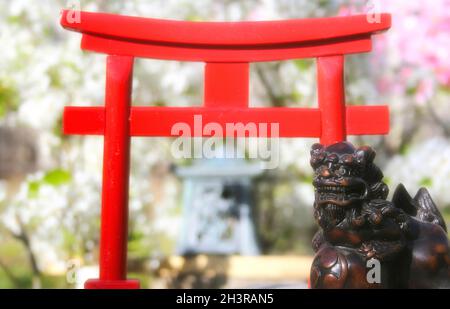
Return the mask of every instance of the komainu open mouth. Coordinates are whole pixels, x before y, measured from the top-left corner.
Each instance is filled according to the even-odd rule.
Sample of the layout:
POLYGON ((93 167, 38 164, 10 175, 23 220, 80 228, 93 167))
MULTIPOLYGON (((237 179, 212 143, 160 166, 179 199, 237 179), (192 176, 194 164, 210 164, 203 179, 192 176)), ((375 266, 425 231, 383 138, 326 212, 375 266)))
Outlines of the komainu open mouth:
POLYGON ((315 187, 316 191, 316 200, 318 204, 331 204, 339 206, 348 206, 354 202, 362 200, 366 197, 367 193, 366 190, 366 186, 362 183, 355 185, 351 186, 333 185, 320 185, 315 187))

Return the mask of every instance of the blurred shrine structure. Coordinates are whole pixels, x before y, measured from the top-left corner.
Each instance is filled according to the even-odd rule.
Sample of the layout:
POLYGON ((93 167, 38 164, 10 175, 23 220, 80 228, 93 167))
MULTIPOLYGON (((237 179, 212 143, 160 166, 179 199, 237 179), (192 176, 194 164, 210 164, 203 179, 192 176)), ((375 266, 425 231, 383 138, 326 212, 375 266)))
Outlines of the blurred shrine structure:
MULTIPOLYGON (((188 256, 196 254, 229 255, 237 254, 247 256, 255 256, 260 254, 253 218, 254 206, 252 194, 252 179, 263 172, 258 162, 248 163, 244 158, 240 159, 226 156, 209 159, 197 159, 191 166, 177 167, 176 174, 183 179, 183 218, 182 229, 177 247, 177 254, 184 256, 188 256)), ((227 147, 233 151, 234 147, 227 147)))
MULTIPOLYGON (((345 55, 370 51, 372 46, 371 36, 388 29, 391 23, 390 14, 381 14, 374 21, 365 15, 326 18, 244 22, 191 22, 154 19, 108 14, 62 10, 61 24, 64 28, 82 33, 81 49, 107 54, 105 105, 101 107, 65 107, 63 122, 65 134, 104 135, 104 145, 100 255, 100 277, 86 281, 85 288, 139 288, 139 281, 127 279, 127 233, 130 136, 178 136, 171 130, 174 124, 183 122, 193 126, 194 115, 202 115, 204 123, 215 122, 224 128, 226 123, 258 124, 279 123, 279 137, 299 137, 320 138, 320 142, 325 145, 345 140, 347 135, 376 134, 386 134, 389 129, 389 114, 387 106, 368 106, 346 105, 344 86, 344 65, 345 55), (199 61, 205 63, 204 102, 202 107, 133 107, 131 102, 133 67, 135 57, 182 61, 199 61), (249 88, 249 64, 253 62, 277 61, 301 58, 317 58, 318 108, 253 108, 248 106, 249 88)), ((272 136, 258 132, 257 137, 267 138, 272 136)), ((235 132, 231 132, 232 137, 243 137, 235 132)))

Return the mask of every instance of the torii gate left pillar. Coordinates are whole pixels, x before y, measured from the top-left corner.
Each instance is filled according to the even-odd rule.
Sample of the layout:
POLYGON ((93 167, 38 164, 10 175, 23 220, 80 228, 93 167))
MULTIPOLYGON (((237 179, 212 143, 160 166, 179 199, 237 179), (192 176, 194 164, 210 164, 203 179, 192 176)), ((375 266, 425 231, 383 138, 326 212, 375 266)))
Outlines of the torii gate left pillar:
POLYGON ((100 280, 91 280, 86 283, 86 288, 139 288, 139 280, 126 280, 127 274, 127 246, 128 224, 128 201, 130 150, 130 114, 132 86, 133 66, 134 58, 130 56, 124 56, 109 55, 107 59, 105 103, 103 179, 102 186, 102 205, 101 236, 99 263, 100 280))
MULTIPOLYGON (((104 135, 103 179, 100 251, 100 279, 87 280, 85 288, 139 288, 139 282, 126 277, 127 249, 129 165, 130 161, 130 136, 174 136, 171 129, 174 124, 180 122, 188 123, 192 128, 194 115, 202 115, 204 122, 217 122, 225 132, 226 123, 258 124, 279 123, 279 137, 319 137, 322 144, 329 145, 346 139, 348 134, 386 134, 389 129, 389 114, 386 106, 346 106, 344 91, 344 55, 371 51, 371 35, 390 28, 390 14, 381 14, 379 23, 369 23, 365 15, 345 17, 262 22, 206 23, 172 21, 96 13, 80 12, 80 23, 74 23, 67 16, 71 11, 63 11, 61 23, 65 28, 83 33, 82 48, 107 54, 105 107, 66 107, 64 113, 64 133, 104 135), (205 61, 205 82, 204 105, 200 107, 132 107, 131 100, 134 57, 187 61, 205 61), (317 61, 318 108, 252 108, 248 106, 249 62, 306 58, 315 57, 317 61)), ((258 137, 270 137, 259 133, 258 137)))

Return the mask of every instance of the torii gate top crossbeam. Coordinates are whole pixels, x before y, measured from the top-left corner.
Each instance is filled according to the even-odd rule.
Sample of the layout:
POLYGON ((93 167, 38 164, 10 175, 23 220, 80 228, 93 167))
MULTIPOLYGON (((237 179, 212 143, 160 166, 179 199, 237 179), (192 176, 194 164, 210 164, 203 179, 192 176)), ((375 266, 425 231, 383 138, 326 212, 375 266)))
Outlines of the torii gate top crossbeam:
POLYGON ((81 12, 80 22, 76 22, 68 16, 72 12, 65 9, 62 13, 61 25, 66 29, 83 33, 82 49, 105 53, 149 58, 188 61, 221 62, 251 62, 280 60, 366 52, 371 50, 371 35, 389 29, 391 22, 390 14, 380 14, 379 19, 372 23, 368 22, 366 14, 344 17, 297 19, 274 21, 214 22, 198 22, 165 20, 101 13, 81 12))

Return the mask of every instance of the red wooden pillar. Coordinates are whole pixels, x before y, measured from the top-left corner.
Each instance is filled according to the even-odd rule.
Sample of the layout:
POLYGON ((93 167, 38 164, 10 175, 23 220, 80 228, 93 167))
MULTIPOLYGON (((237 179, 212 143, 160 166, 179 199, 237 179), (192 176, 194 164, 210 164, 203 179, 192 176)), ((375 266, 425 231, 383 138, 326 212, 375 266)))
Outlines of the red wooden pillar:
POLYGON ((204 99, 204 106, 209 107, 248 107, 249 89, 249 63, 210 63, 206 63, 205 72, 204 99))
POLYGON ((128 205, 129 169, 130 143, 130 117, 133 67, 134 58, 129 56, 120 56, 108 55, 107 60, 105 106, 103 173, 101 222, 100 255, 100 280, 88 280, 85 285, 86 288, 139 288, 139 281, 126 279, 127 268, 128 205))
POLYGON ((319 108, 321 112, 321 135, 320 142, 324 145, 328 145, 346 140, 346 115, 344 81, 344 55, 317 57, 317 80, 319 108))

